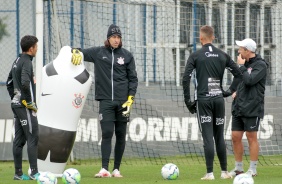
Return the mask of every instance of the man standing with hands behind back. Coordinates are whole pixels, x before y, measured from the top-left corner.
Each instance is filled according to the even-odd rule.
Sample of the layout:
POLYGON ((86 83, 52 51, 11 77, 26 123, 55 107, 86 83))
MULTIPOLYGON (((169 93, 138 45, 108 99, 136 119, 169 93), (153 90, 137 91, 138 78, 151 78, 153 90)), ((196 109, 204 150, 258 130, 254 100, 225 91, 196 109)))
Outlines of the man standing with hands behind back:
POLYGON ((214 143, 216 146, 216 151, 219 159, 221 170, 220 178, 224 179, 233 178, 227 171, 227 164, 226 147, 223 134, 224 133, 225 111, 225 103, 223 97, 224 96, 222 89, 222 82, 225 69, 229 69, 230 71, 235 77, 229 89, 233 93, 236 85, 235 79, 240 78, 241 77, 241 73, 237 65, 230 57, 230 56, 214 46, 212 42, 214 39, 214 29, 210 26, 202 26, 200 29, 200 41, 202 45, 202 48, 191 54, 188 59, 183 77, 183 86, 185 103, 190 112, 193 113, 197 112, 197 117, 200 129, 201 129, 203 139, 206 164, 206 173, 200 180, 214 180, 215 178, 213 172, 214 152, 214 143), (196 91, 196 101, 197 105, 195 105, 195 101, 191 103, 190 96, 190 82, 193 71, 195 69, 197 82, 196 91))
POLYGON ((236 43, 239 47, 238 53, 237 62, 243 75, 242 80, 239 84, 236 91, 232 95, 233 100, 232 107, 232 137, 233 147, 235 159, 235 168, 229 173, 235 176, 244 172, 243 167, 243 158, 244 148, 242 138, 245 131, 248 142, 249 146, 250 158, 250 166, 247 173, 253 176, 257 176, 257 166, 259 150, 259 144, 257 138, 257 134, 259 127, 259 121, 263 118, 264 114, 264 106, 265 86, 266 80, 267 70, 269 63, 263 59, 262 59, 260 55, 255 53, 256 49, 256 42, 248 38, 241 41, 236 41, 236 43))
POLYGON ((38 48, 37 44, 38 40, 35 36, 27 35, 22 38, 20 43, 22 52, 18 58, 14 61, 6 83, 7 89, 11 98, 11 104, 12 110, 14 114, 14 133, 13 148, 13 152, 15 171, 14 180, 36 180, 39 176, 37 164, 38 132, 37 109, 36 104, 35 93, 35 85, 33 73, 33 68, 32 61, 34 56, 35 58, 38 48), (22 170, 22 161, 23 147, 27 142, 27 149, 31 172, 30 176, 25 175, 22 170))

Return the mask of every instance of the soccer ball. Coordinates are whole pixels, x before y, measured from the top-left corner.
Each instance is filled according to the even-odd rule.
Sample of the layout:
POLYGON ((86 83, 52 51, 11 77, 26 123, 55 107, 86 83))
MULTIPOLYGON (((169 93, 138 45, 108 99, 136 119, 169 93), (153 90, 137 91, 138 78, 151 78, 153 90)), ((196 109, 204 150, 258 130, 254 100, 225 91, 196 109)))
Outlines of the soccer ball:
POLYGON ((233 183, 234 184, 254 184, 254 181, 251 175, 247 174, 243 173, 245 174, 240 174, 235 177, 233 183))
POLYGON ((57 179, 53 173, 49 172, 41 172, 37 180, 37 184, 57 184, 57 179))
POLYGON ((174 164, 173 163, 169 163, 167 164, 166 164, 162 167, 161 172, 162 177, 167 180, 173 180, 177 179, 179 175, 179 171, 178 167, 174 164))
POLYGON ((62 180, 64 184, 79 184, 81 179, 81 175, 80 175, 79 171, 73 168, 70 168, 66 170, 63 173, 62 180))

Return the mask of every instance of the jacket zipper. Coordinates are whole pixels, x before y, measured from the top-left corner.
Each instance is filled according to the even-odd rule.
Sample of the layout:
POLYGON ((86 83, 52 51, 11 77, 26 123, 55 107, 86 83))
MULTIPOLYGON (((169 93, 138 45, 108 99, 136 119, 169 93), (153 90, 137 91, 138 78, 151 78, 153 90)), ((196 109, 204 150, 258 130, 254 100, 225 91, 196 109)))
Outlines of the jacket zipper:
POLYGON ((112 64, 111 75, 112 89, 112 102, 114 99, 114 92, 113 79, 113 72, 114 58, 114 50, 112 47, 112 64))

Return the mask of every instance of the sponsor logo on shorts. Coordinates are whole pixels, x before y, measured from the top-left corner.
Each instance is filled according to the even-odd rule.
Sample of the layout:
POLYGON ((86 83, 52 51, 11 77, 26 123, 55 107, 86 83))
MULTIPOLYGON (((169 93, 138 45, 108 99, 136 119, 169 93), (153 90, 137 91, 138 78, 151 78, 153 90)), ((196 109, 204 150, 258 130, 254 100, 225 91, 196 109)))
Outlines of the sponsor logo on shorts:
POLYGON ((211 122, 211 116, 202 116, 200 117, 201 119, 201 123, 211 122))
POLYGON ((28 125, 27 124, 27 120, 20 120, 22 126, 28 125))
POLYGON ((220 125, 224 124, 224 118, 216 118, 216 125, 220 125))

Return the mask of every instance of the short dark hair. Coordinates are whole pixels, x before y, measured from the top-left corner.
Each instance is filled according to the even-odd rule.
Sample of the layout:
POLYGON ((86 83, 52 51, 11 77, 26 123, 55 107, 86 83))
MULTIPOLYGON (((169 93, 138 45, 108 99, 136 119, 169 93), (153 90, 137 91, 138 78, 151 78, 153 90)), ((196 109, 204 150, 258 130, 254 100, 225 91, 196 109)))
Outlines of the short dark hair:
POLYGON ((214 35, 214 31, 213 27, 206 25, 204 27, 203 25, 200 29, 201 32, 208 38, 212 38, 214 35))
POLYGON ((27 52, 30 48, 35 46, 35 45, 38 41, 37 37, 31 35, 27 35, 23 37, 22 38, 20 43, 22 51, 23 52, 27 52))

